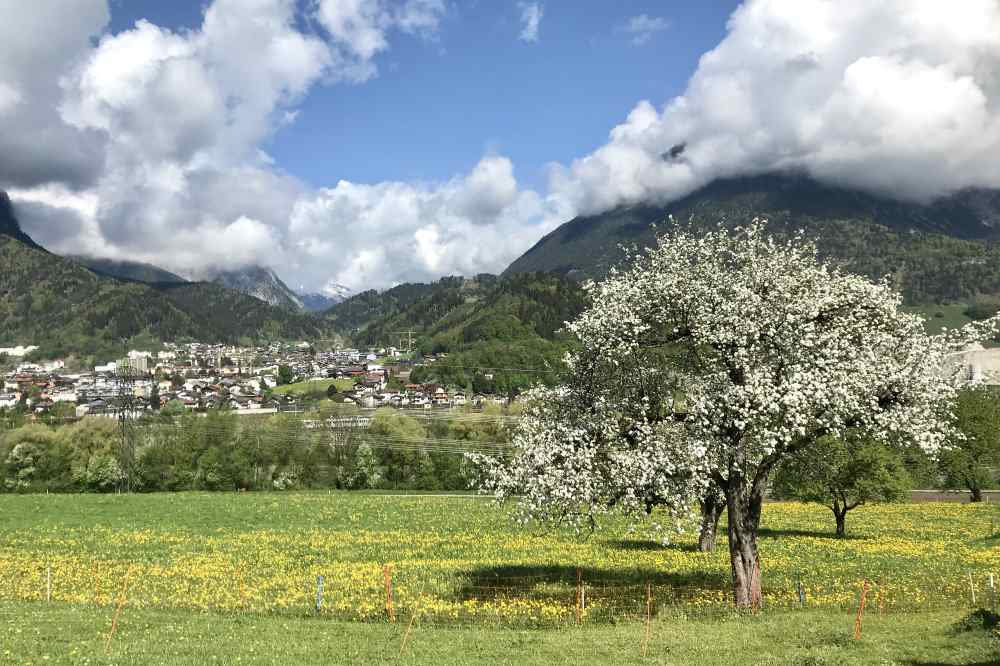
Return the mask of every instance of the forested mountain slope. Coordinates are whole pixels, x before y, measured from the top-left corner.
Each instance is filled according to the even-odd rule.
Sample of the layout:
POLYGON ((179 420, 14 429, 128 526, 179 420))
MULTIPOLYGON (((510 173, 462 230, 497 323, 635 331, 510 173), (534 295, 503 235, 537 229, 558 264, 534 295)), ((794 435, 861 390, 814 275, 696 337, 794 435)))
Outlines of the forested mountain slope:
POLYGON ((92 257, 79 255, 72 255, 67 257, 89 268, 100 275, 134 281, 150 283, 177 282, 177 283, 188 282, 184 278, 151 264, 141 262, 92 257))
POLYGON ((506 392, 518 390, 549 377, 547 368, 554 368, 571 343, 561 330, 565 321, 573 319, 584 307, 584 294, 578 282, 555 274, 526 274, 503 278, 483 274, 474 278, 448 277, 427 285, 403 285, 382 293, 364 292, 328 310, 328 318, 342 326, 348 321, 354 328, 341 330, 359 345, 398 345, 407 340, 407 331, 413 331, 416 347, 425 354, 445 354, 431 364, 414 371, 414 381, 436 381, 468 387, 474 391, 506 392))
POLYGON ((755 216, 768 217, 775 233, 787 233, 802 229, 818 243, 821 253, 850 270, 876 279, 889 274, 911 305, 974 298, 979 295, 1000 295, 1000 213, 1000 190, 969 190, 927 205, 902 202, 861 192, 826 186, 803 176, 770 175, 718 181, 666 206, 632 206, 597 215, 575 218, 554 230, 509 266, 504 275, 538 271, 555 271, 573 276, 601 277, 624 256, 620 246, 648 246, 654 243, 654 223, 663 231, 668 216, 705 228, 721 223, 736 226, 755 216))
POLYGON ((21 230, 4 194, 0 201, 0 344, 32 344, 41 346, 40 353, 47 356, 77 355, 110 358, 120 354, 124 342, 140 340, 146 343, 177 340, 234 341, 241 339, 263 339, 321 337, 331 330, 328 323, 315 316, 293 313, 213 283, 146 283, 103 276, 73 260, 55 255, 38 246, 21 230))

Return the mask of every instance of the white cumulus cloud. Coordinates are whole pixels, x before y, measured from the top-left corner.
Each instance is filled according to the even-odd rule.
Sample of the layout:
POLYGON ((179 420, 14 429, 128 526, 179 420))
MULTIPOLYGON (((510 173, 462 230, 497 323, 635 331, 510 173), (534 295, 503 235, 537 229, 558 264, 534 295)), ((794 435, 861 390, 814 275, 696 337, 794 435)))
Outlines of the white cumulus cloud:
POLYGON ((376 285, 389 285, 401 282, 433 280, 444 274, 473 274, 486 271, 500 271, 524 249, 563 219, 532 191, 518 188, 509 159, 490 155, 482 159, 468 175, 437 184, 386 182, 370 185, 342 181, 334 187, 321 189, 313 197, 300 199, 292 213, 289 234, 295 240, 294 259, 314 283, 332 264, 336 269, 330 280, 357 290, 376 285))
POLYGON ((521 2, 517 4, 521 12, 521 17, 522 28, 519 34, 519 40, 527 42, 537 42, 539 39, 540 24, 544 14, 544 8, 542 4, 536 2, 530 3, 521 2))
POLYGON ((641 14, 630 18, 620 27, 621 31, 629 35, 633 44, 638 46, 647 43, 656 33, 665 31, 670 28, 671 23, 668 19, 661 17, 651 17, 646 14, 641 14))
POLYGON ((726 39, 702 58, 684 93, 658 109, 649 102, 640 102, 622 124, 612 130, 606 145, 566 166, 552 167, 551 191, 579 211, 594 212, 637 201, 664 201, 681 196, 716 178, 781 169, 802 170, 825 181, 872 190, 914 200, 928 200, 964 187, 1000 185, 1000 163, 993 157, 1000 149, 1000 3, 990 0, 944 3, 933 0, 890 0, 874 3, 861 0, 750 0, 730 17, 726 39))
MULTIPOLYGON (((333 283, 360 289, 453 274, 500 270, 546 232, 577 214, 596 213, 621 205, 674 200, 717 178, 790 168, 830 182, 923 201, 967 187, 1000 185, 1000 3, 990 0, 942 3, 937 0, 748 0, 731 16, 725 38, 702 58, 680 97, 639 102, 599 148, 567 164, 551 164, 546 192, 521 187, 509 158, 486 154, 467 171, 440 182, 335 182, 315 189, 283 171, 267 153, 267 143, 279 129, 295 122, 300 102, 315 86, 358 83, 378 74, 378 61, 401 33, 434 40, 449 7, 441 0, 215 0, 207 5, 201 26, 175 31, 144 21, 112 35, 107 0, 23 3, 0 0, 0 188, 9 189, 28 232, 52 249, 147 261, 186 274, 253 263, 275 267, 285 280, 314 290, 333 283)), ((620 27, 638 43, 666 28, 666 20, 640 14, 620 27)), ((521 3, 522 39, 537 40, 543 5, 521 3)))

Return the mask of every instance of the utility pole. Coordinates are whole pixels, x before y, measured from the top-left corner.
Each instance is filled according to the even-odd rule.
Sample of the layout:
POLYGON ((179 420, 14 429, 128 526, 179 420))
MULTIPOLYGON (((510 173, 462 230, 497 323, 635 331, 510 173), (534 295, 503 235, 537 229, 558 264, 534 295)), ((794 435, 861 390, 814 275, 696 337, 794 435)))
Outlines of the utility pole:
POLYGON ((412 352, 413 348, 413 337, 414 331, 410 330, 405 331, 401 331, 391 332, 391 334, 400 336, 399 340, 401 348, 403 345, 404 336, 406 336, 406 342, 405 351, 408 353, 412 352))
POLYGON ((131 492, 135 481, 135 440, 134 421, 137 410, 135 391, 135 383, 137 374, 133 369, 126 350, 125 355, 116 368, 115 378, 116 392, 116 409, 118 416, 121 438, 118 454, 118 461, 121 472, 121 477, 119 481, 119 492, 131 492))

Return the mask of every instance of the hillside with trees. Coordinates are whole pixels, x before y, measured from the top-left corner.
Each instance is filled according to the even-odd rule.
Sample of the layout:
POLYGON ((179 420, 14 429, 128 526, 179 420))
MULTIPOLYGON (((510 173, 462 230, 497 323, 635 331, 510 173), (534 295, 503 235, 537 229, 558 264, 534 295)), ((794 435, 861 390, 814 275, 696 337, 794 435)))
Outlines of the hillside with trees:
POLYGON ((184 278, 152 264, 142 262, 101 258, 79 255, 72 255, 67 257, 85 266, 100 275, 134 281, 150 283, 159 283, 174 282, 179 283, 188 282, 184 278))
POLYGON ((969 190, 927 205, 903 202, 858 191, 822 185, 804 176, 773 174, 719 181, 666 205, 639 205, 573 219, 550 233, 509 266, 504 275, 538 271, 554 271, 578 277, 602 277, 624 258, 623 246, 652 247, 656 233, 667 229, 671 215, 677 223, 689 222, 697 229, 708 230, 720 224, 731 227, 745 224, 754 217, 769 219, 769 232, 787 236, 801 229, 817 242, 821 256, 843 266, 846 270, 875 279, 888 275, 910 305, 924 305, 1000 294, 1000 192, 993 190, 969 190))
POLYGON ((120 354, 123 341, 141 340, 147 344, 165 340, 236 341, 245 337, 287 339, 325 336, 329 329, 328 324, 319 318, 274 307, 254 298, 212 283, 162 283, 153 285, 101 275, 75 261, 52 254, 34 243, 19 227, 5 197, 0 203, 0 264, 3 278, 0 282, 0 345, 33 344, 41 347, 39 353, 48 356, 79 356, 108 359, 120 354))
POLYGON ((436 355, 436 361, 413 370, 412 381, 438 382, 465 387, 477 392, 513 393, 552 376, 548 369, 555 368, 570 344, 562 329, 564 322, 573 319, 585 306, 584 292, 577 281, 554 274, 537 273, 500 278, 490 275, 479 275, 474 278, 448 277, 427 285, 402 285, 381 294, 366 291, 328 310, 328 318, 359 346, 397 346, 408 339, 405 331, 413 331, 416 348, 425 355, 436 355), (368 312, 370 318, 358 317, 358 312, 368 312))

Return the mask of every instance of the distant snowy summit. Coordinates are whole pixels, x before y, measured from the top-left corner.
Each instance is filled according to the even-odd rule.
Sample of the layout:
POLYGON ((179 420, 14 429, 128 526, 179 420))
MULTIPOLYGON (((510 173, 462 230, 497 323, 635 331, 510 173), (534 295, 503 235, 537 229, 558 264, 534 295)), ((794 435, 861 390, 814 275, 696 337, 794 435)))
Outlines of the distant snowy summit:
POLYGON ((200 279, 217 283, 229 288, 236 290, 272 305, 291 310, 301 310, 306 309, 303 302, 299 296, 283 282, 272 268, 256 265, 252 265, 232 270, 211 270, 205 271, 196 276, 200 279))
POLYGON ((324 311, 335 305, 348 299, 354 294, 353 290, 345 286, 331 282, 324 287, 321 292, 306 292, 302 291, 296 292, 303 304, 304 309, 314 312, 324 311))

